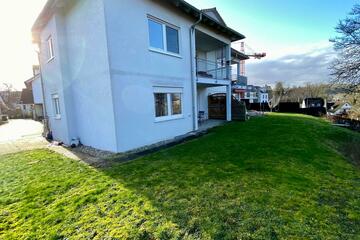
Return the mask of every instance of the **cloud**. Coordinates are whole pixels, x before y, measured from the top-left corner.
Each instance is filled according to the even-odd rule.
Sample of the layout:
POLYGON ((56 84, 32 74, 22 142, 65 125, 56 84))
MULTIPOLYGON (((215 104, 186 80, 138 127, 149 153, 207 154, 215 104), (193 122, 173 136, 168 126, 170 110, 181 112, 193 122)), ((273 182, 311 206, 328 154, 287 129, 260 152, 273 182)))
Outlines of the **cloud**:
POLYGON ((335 53, 331 46, 327 45, 316 45, 315 47, 292 52, 285 55, 270 59, 265 59, 258 61, 251 60, 246 66, 247 75, 249 80, 249 83, 259 85, 274 85, 276 82, 281 81, 287 86, 299 86, 308 83, 316 83, 327 82, 329 79, 329 66, 331 62, 335 57, 335 53))

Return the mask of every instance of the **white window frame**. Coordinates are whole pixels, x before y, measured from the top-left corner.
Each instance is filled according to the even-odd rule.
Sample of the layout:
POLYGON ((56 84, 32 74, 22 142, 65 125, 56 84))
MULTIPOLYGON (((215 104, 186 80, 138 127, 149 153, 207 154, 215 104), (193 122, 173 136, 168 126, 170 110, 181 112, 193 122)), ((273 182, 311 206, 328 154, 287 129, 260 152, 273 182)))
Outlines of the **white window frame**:
MULTIPOLYGON (((147 16, 147 21, 149 21, 150 20, 162 25, 163 41, 163 49, 150 46, 150 40, 148 40, 149 48, 150 51, 164 54, 172 56, 181 58, 181 43, 180 41, 181 37, 180 33, 181 35, 180 27, 177 26, 169 23, 157 18, 150 15, 147 16), (177 30, 178 34, 178 45, 179 53, 175 53, 167 50, 167 43, 166 28, 167 26, 176 30, 177 30)), ((150 38, 150 30, 148 26, 148 38, 150 38)))
POLYGON ((179 119, 183 118, 184 105, 183 96, 183 88, 167 87, 154 87, 153 93, 154 99, 154 110, 155 122, 160 122, 172 120, 179 119), (156 113, 155 96, 156 93, 161 93, 166 94, 167 98, 168 115, 166 116, 156 117, 156 113), (181 112, 181 114, 172 114, 172 107, 171 94, 174 94, 172 93, 180 94, 181 112))
POLYGON ((47 38, 46 43, 47 41, 47 47, 48 57, 49 57, 47 61, 48 62, 50 62, 53 58, 54 60, 55 55, 54 54, 53 39, 51 35, 47 38))
POLYGON ((52 100, 53 108, 55 119, 61 119, 61 111, 60 104, 59 95, 57 94, 52 94, 52 100))

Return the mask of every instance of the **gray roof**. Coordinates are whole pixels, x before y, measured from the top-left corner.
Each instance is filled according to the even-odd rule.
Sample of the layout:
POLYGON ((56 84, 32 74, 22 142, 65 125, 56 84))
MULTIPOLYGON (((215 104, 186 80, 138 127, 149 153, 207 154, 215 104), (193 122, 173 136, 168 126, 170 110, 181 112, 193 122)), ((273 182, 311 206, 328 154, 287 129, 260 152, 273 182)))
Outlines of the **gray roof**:
POLYGON ((195 22, 199 18, 201 13, 203 13, 202 23, 203 24, 217 30, 219 32, 227 36, 232 40, 230 41, 235 41, 240 40, 245 38, 245 36, 230 28, 220 22, 207 14, 206 13, 206 9, 205 12, 204 12, 200 10, 183 0, 160 0, 160 1, 171 4, 178 8, 183 12, 194 18, 195 22))
MULTIPOLYGON (((210 10, 205 8, 204 12, 191 5, 183 0, 157 0, 166 4, 170 4, 177 8, 184 13, 188 15, 194 19, 194 23, 199 18, 201 13, 203 13, 202 24, 214 29, 221 34, 226 35, 231 41, 235 41, 240 40, 245 38, 245 36, 230 28, 226 26, 224 21, 223 23, 217 19, 215 19, 207 14, 205 12, 210 10)), ((45 5, 32 27, 32 31, 35 35, 34 38, 38 37, 36 34, 40 32, 47 23, 55 11, 57 7, 62 6, 68 2, 72 2, 69 0, 48 0, 45 5)), ((38 39, 34 39, 35 41, 38 39)))
POLYGON ((211 17, 211 14, 215 14, 214 15, 217 19, 215 20, 218 20, 222 25, 226 26, 226 24, 224 20, 219 13, 216 8, 215 6, 214 8, 204 9, 200 10, 205 13, 211 17))

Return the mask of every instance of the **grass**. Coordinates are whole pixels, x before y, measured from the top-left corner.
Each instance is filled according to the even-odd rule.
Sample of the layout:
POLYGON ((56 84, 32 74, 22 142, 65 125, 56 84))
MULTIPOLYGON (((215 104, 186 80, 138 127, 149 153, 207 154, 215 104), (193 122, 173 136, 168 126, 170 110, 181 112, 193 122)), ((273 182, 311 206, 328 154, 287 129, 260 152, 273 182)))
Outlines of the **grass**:
POLYGON ((214 129, 206 136, 138 159, 124 164, 116 164, 107 168, 93 168, 83 163, 71 160, 47 150, 39 150, 4 156, 0 156, 0 239, 360 239, 360 169, 339 153, 348 141, 360 142, 360 134, 335 127, 324 121, 311 117, 296 115, 274 114, 266 117, 254 119, 245 123, 236 122, 214 129))

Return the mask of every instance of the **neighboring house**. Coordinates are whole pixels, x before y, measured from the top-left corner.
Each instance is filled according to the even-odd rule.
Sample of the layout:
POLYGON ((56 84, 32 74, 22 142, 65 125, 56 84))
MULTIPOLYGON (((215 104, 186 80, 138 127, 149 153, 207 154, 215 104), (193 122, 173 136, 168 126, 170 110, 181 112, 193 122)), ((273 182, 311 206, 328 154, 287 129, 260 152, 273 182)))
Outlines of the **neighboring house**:
POLYGON ((40 75, 40 71, 39 66, 33 66, 33 72, 34 76, 26 81, 25 82, 27 89, 32 89, 34 107, 33 105, 33 118, 36 120, 41 120, 44 118, 43 99, 43 92, 41 80, 40 75))
POLYGON ((301 108, 311 108, 320 107, 324 107, 326 108, 327 106, 326 101, 322 98, 305 98, 302 103, 301 106, 301 108))
POLYGON ((268 103, 269 99, 269 95, 268 92, 267 87, 262 87, 258 88, 258 100, 256 100, 260 103, 268 103))
POLYGON ((258 87, 258 102, 261 103, 268 103, 269 101, 269 92, 271 91, 271 87, 267 85, 266 85, 262 87, 258 87))
POLYGON ((20 101, 19 105, 21 110, 22 116, 24 118, 33 118, 34 105, 34 101, 32 91, 31 89, 26 88, 22 90, 21 95, 20 101))
POLYGON ((268 103, 269 99, 268 92, 268 88, 267 86, 263 87, 251 85, 241 84, 238 83, 233 85, 233 87, 234 97, 239 100, 244 100, 250 103, 268 103))
POLYGON ((214 88, 223 86, 226 90, 226 120, 231 121, 231 64, 240 60, 232 58, 231 43, 246 38, 241 34, 227 26, 215 9, 199 10, 182 0, 90 0, 67 1, 55 0, 48 0, 32 29, 34 39, 40 46, 40 60, 45 102, 49 123, 54 138, 70 145, 71 139, 79 139, 82 144, 104 150, 122 152, 172 138, 198 129, 198 120, 199 112, 206 109, 209 92, 214 88))
POLYGON ((19 103, 20 103, 21 93, 23 92, 19 91, 0 91, 0 95, 4 102, 6 104, 8 108, 12 109, 16 109, 19 103))
POLYGON ((243 87, 244 91, 244 94, 242 98, 240 99, 243 100, 248 101, 250 103, 257 103, 259 98, 259 91, 260 87, 259 86, 249 85, 245 85, 247 86, 243 87))
POLYGON ((253 85, 247 85, 246 88, 245 99, 249 101, 249 103, 256 103, 258 100, 258 87, 253 85))
POLYGON ((341 115, 346 114, 351 110, 352 106, 351 104, 346 102, 347 103, 339 104, 338 105, 333 107, 332 110, 333 114, 336 115, 341 115))

